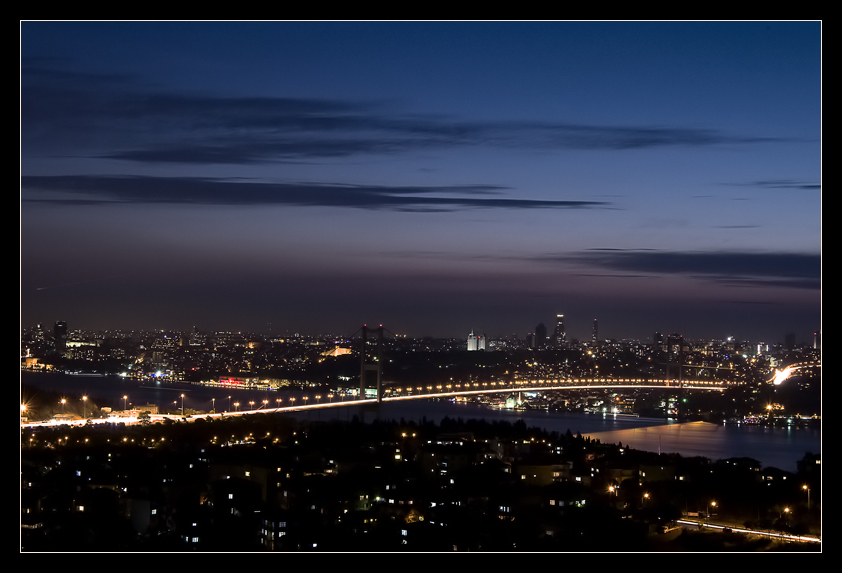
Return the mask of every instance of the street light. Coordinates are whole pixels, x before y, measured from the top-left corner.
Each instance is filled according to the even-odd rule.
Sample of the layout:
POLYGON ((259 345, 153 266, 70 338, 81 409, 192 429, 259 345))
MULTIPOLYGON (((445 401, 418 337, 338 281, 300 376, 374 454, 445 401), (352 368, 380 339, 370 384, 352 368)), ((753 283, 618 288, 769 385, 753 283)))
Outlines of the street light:
POLYGON ((803 489, 807 491, 808 503, 808 512, 810 509, 810 488, 806 484, 802 486, 802 490, 803 489))
POLYGON ((86 418, 86 403, 88 398, 87 396, 83 396, 82 398, 83 404, 83 418, 86 418))
POLYGON ((181 415, 184 416, 184 394, 182 394, 180 395, 181 399, 181 415))
POLYGON ((125 395, 123 396, 124 402, 124 412, 127 408, 127 395, 125 395))

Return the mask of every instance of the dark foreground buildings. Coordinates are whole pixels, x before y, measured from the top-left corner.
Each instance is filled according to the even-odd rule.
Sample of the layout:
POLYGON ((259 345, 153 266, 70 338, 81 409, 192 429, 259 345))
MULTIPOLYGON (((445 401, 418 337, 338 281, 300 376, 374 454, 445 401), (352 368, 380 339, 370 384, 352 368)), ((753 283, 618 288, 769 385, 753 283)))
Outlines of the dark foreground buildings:
MULTIPOLYGON (((713 461, 652 454, 515 424, 445 419, 440 425, 399 421, 303 423, 272 414, 239 418, 205 419, 191 423, 22 430, 21 460, 21 551, 72 551, 578 551, 607 552, 697 550, 753 550, 781 547, 765 539, 740 535, 671 529, 678 518, 690 513, 771 530, 803 533, 820 528, 819 456, 805 456, 797 475, 762 468, 751 459, 713 461)), ((820 550, 820 544, 788 544, 786 550, 820 550)))

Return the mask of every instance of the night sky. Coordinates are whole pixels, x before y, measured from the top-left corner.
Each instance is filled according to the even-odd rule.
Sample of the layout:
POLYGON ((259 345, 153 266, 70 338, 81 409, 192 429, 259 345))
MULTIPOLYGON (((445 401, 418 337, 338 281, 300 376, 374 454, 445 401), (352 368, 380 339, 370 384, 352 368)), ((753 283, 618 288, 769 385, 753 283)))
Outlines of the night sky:
POLYGON ((551 333, 556 313, 564 313, 569 336, 589 339, 592 321, 598 319, 600 337, 650 340, 655 331, 697 339, 729 337, 777 344, 791 333, 808 342, 821 323, 821 22, 267 22, 20 22, 20 259, 22 328, 64 320, 71 329, 187 329, 351 335, 365 322, 408 336, 527 335, 542 321, 551 333))

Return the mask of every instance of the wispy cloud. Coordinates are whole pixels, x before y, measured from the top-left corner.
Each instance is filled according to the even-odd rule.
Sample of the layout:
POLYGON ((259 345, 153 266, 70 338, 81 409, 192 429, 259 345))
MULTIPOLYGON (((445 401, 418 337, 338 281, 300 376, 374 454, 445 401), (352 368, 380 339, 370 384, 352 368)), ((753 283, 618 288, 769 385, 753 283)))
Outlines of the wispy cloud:
MULTIPOLYGON (((74 144, 63 152, 80 156, 125 160, 142 163, 237 164, 298 161, 401 153, 458 146, 482 146, 550 150, 621 150, 767 142, 775 139, 733 135, 718 130, 670 126, 623 126, 531 121, 467 121, 457 118, 397 112, 381 102, 274 97, 226 97, 217 95, 176 93, 150 87, 141 80, 123 76, 83 74, 24 60, 22 64, 21 96, 22 154, 41 154, 43 147, 69 141, 74 144)), ((61 153, 54 146, 50 153, 61 153)))
POLYGON ((388 251, 383 254, 403 258, 431 259, 470 262, 480 261, 505 264, 530 261, 560 266, 567 275, 605 279, 656 279, 671 276, 684 276, 736 287, 781 287, 811 289, 821 289, 821 255, 778 252, 688 251, 665 251, 652 249, 594 248, 589 250, 567 253, 548 253, 533 255, 527 253, 491 254, 471 254, 435 251, 388 251))
POLYGON ((645 273, 651 276, 682 275, 738 286, 783 286, 795 288, 821 289, 821 255, 778 252, 744 252, 712 251, 702 252, 612 249, 595 249, 589 251, 559 255, 547 254, 535 257, 536 260, 572 263, 603 269, 609 272, 623 272, 635 276, 645 273))
POLYGON ((775 180, 762 180, 744 183, 728 183, 725 185, 743 187, 748 187, 768 189, 778 189, 804 191, 821 190, 821 184, 817 183, 798 181, 786 179, 777 179, 775 180))
POLYGON ((26 193, 23 202, 46 202, 83 205, 98 204, 142 204, 237 205, 283 205, 426 211, 448 211, 470 208, 534 209, 603 207, 610 204, 598 201, 520 199, 492 196, 508 189, 500 186, 478 185, 414 187, 406 186, 373 186, 312 183, 272 183, 225 179, 177 177, 117 176, 22 176, 20 185, 26 193), (38 192, 51 192, 49 197, 37 198, 38 192))

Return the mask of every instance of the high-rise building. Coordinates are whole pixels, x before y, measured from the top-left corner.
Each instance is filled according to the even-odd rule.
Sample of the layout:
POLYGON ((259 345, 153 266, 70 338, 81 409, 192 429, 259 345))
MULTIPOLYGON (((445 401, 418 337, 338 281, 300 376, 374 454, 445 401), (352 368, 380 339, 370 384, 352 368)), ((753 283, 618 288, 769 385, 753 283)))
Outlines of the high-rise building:
POLYGON ((57 321, 54 326, 54 341, 56 353, 63 354, 66 349, 67 337, 68 330, 66 322, 62 321, 57 321))
POLYGON ((592 334, 592 341, 595 345, 598 341, 598 324, 597 319, 593 319, 592 334))
POLYGON ((486 344, 484 335, 475 335, 472 330, 468 337, 467 344, 467 350, 472 351, 485 350, 486 344))
POLYGON ((566 334, 564 324, 564 314, 557 314, 557 319, 556 324, 553 335, 553 341, 554 345, 558 348, 564 347, 566 344, 566 334))
POLYGON ((684 344, 682 335, 674 333, 667 337, 666 344, 668 353, 677 354, 682 353, 684 344))
POLYGON ((663 335, 659 332, 655 332, 653 338, 653 344, 656 350, 662 351, 665 350, 665 340, 663 335))
POLYGON ((540 349, 544 347, 546 343, 547 335, 547 328, 543 323, 539 323, 535 328, 535 336, 534 345, 536 349, 540 349))

